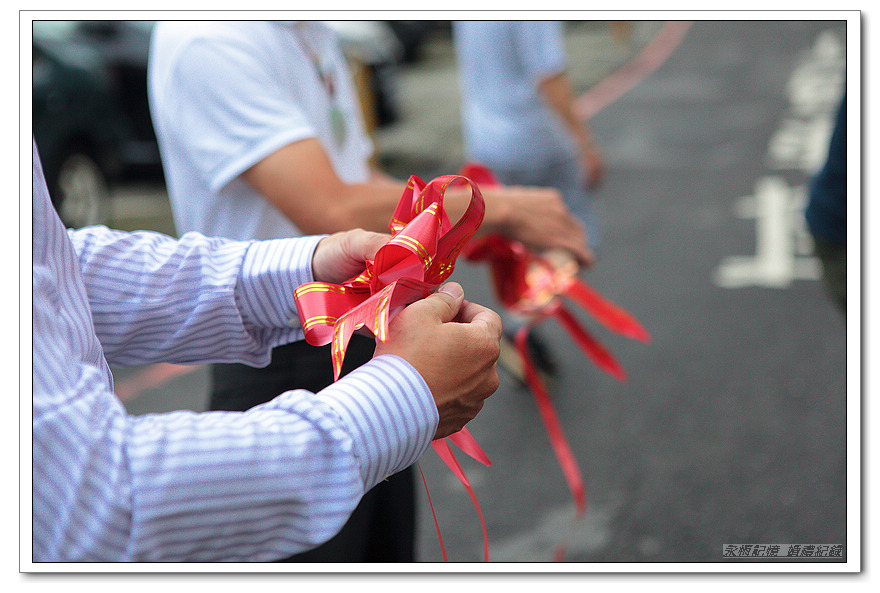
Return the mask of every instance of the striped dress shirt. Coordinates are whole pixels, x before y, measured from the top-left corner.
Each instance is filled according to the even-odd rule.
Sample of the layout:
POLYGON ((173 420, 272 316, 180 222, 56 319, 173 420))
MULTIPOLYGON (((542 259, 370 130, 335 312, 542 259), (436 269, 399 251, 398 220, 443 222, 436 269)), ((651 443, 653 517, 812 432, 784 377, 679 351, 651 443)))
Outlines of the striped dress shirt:
POLYGON ((256 366, 268 364, 272 347, 302 338, 293 298, 293 288, 311 279, 311 259, 319 237, 241 243, 189 233, 178 240, 152 232, 126 233, 98 227, 66 231, 52 207, 34 145, 33 216, 33 561, 272 561, 307 549, 328 540, 342 527, 364 492, 386 477, 414 463, 427 448, 440 420, 432 396, 420 375, 403 358, 381 355, 317 394, 293 389, 247 412, 171 413, 129 417, 115 394, 109 365, 141 365, 160 361, 176 363, 242 362, 256 366))

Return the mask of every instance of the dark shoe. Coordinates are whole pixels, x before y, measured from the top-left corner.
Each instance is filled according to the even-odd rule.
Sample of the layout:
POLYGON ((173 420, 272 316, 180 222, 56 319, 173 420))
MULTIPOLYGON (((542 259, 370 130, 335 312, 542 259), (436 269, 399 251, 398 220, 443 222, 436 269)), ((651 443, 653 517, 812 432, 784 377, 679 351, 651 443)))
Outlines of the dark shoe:
MULTIPOLYGON (((535 333, 531 332, 527 339, 529 354, 532 362, 545 384, 556 376, 557 368, 548 348, 544 343, 535 333)), ((499 359, 500 365, 512 376, 523 385, 527 384, 522 360, 513 340, 504 334, 501 340, 501 351, 499 359)))

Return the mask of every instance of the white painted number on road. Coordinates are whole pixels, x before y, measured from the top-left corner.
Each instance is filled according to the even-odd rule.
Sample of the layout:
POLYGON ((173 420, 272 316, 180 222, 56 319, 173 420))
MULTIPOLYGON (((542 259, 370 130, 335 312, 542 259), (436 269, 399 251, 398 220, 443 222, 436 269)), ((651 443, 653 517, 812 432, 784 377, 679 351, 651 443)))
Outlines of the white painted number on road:
POLYGON ((812 245, 803 216, 805 190, 803 186, 795 188, 789 186, 781 177, 769 176, 757 181, 754 195, 740 198, 734 210, 741 218, 754 218, 756 222, 756 251, 754 256, 734 256, 726 258, 715 271, 714 280, 717 285, 726 288, 737 288, 749 286, 784 288, 794 280, 815 280, 821 278, 819 263, 811 254, 812 245))
MULTIPOLYGON (((714 283, 723 288, 754 286, 785 288, 794 280, 817 280, 821 278, 821 269, 818 260, 812 256, 812 243, 804 219, 806 196, 805 186, 791 187, 782 177, 769 175, 756 181, 754 195, 742 198, 735 204, 734 213, 743 218, 753 218, 756 223, 755 256, 732 256, 724 259, 714 273, 714 283)), ((835 110, 840 99, 846 65, 844 39, 836 32, 826 31, 818 37, 811 51, 795 70, 788 81, 787 90, 790 103, 789 112, 770 141, 767 154, 767 165, 776 170, 790 169, 812 175, 820 167, 826 156, 835 110)))

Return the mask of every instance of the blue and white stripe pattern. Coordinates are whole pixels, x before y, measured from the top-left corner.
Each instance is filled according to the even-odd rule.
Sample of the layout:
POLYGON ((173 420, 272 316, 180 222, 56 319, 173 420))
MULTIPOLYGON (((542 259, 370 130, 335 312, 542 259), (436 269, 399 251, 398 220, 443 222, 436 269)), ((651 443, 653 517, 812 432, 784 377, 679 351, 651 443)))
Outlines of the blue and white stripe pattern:
POLYGON ((66 232, 50 204, 35 146, 33 210, 33 561, 271 561, 324 542, 341 528, 363 493, 385 477, 414 463, 426 449, 438 425, 437 409, 424 381, 408 363, 394 356, 380 356, 316 395, 302 390, 287 392, 247 412, 180 412, 130 417, 113 393, 109 366, 157 362, 196 363, 237 360, 254 365, 267 364, 272 347, 301 337, 293 301, 293 287, 311 279, 311 257, 318 238, 248 243, 220 240, 189 234, 178 240, 153 233, 123 233, 98 227, 66 232))

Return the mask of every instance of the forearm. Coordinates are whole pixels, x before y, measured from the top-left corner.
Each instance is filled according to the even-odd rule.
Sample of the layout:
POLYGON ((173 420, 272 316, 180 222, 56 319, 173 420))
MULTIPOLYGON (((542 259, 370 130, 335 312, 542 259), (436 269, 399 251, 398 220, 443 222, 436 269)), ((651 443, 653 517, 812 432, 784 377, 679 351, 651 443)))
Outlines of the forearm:
MULTIPOLYGON (((437 409, 425 383, 410 365, 393 355, 375 359, 318 394, 293 390, 247 412, 176 413, 129 417, 98 375, 85 374, 67 384, 68 397, 57 391, 34 391, 34 561, 270 561, 316 546, 338 532, 365 491, 385 477, 414 463, 425 451, 438 425, 437 409)), ((43 364, 70 365, 60 358, 43 364)))
POLYGON ((387 178, 377 181, 345 185, 339 188, 332 199, 324 200, 320 211, 295 216, 295 224, 305 233, 332 233, 359 228, 373 232, 388 233, 392 216, 404 192, 405 183, 387 178))
POLYGON ((592 134, 587 122, 581 120, 577 115, 574 108, 574 95, 567 74, 563 72, 544 79, 539 83, 539 89, 547 104, 562 121, 579 148, 583 150, 590 149, 594 144, 592 134))
MULTIPOLYGON (((305 233, 330 233, 357 228, 387 233, 388 225, 405 188, 405 184, 373 176, 372 181, 345 184, 336 174, 320 144, 312 138, 285 146, 261 161, 244 173, 243 177, 305 233)), ((569 250, 582 262, 590 259, 581 231, 566 208, 558 191, 545 188, 481 188, 487 209, 479 233, 498 233, 520 241, 536 249, 558 247, 569 250)), ((470 202, 471 192, 467 186, 454 186, 445 195, 444 206, 452 223, 459 220, 470 202)))
MULTIPOLYGON (((568 252, 582 265, 590 265, 594 259, 585 241, 584 232, 565 205, 558 190, 551 188, 527 187, 485 187, 480 189, 486 205, 484 220, 477 236, 495 233, 521 242, 534 251, 541 252, 551 249, 561 249, 568 252)), ((463 188, 456 188, 448 194, 448 208, 450 219, 455 220, 463 213, 471 193, 463 188)))
POLYGON ((586 187, 593 188, 598 186, 604 174, 604 158, 594 138, 588 122, 579 118, 574 109, 572 91, 567 76, 563 73, 556 76, 550 77, 542 81, 539 88, 546 101, 556 113, 567 128, 579 155, 580 162, 584 172, 586 187))
POLYGON ((319 237, 255 244, 217 239, 190 233, 178 240, 156 233, 123 233, 100 228, 69 232, 80 260, 96 332, 109 362, 121 366, 144 364, 160 361, 182 363, 223 362, 243 362, 257 366, 267 364, 271 347, 301 338, 301 329, 288 323, 297 318, 292 298, 293 288, 311 279, 311 257, 319 237))
POLYGON ((392 356, 372 361, 315 395, 302 391, 290 391, 244 414, 228 413, 183 416, 170 425, 160 416, 133 430, 134 438, 144 437, 147 443, 131 460, 135 498, 135 533, 142 535, 134 544, 138 558, 154 560, 272 560, 313 547, 332 537, 346 521, 364 493, 386 477, 414 463, 426 449, 437 427, 437 411, 431 396, 418 374, 406 363, 392 356), (220 431, 235 436, 230 440, 211 440, 220 431), (156 481, 178 485, 174 488, 156 490, 156 481), (174 442, 175 456, 167 458, 167 445, 174 442))
MULTIPOLYGON (((335 200, 326 200, 321 216, 313 220, 300 216, 295 217, 295 223, 305 233, 331 233, 356 228, 385 233, 389 232, 389 223, 405 189, 405 183, 386 177, 369 183, 349 185, 341 188, 335 200)), ((510 199, 511 192, 507 190, 481 187, 480 190, 486 204, 486 211, 478 234, 497 233, 509 235, 517 217, 510 199)), ((444 197, 444 208, 453 224, 461 218, 471 201, 471 188, 466 185, 450 187, 444 197)))
MULTIPOLYGON (((488 234, 501 234, 507 236, 511 235, 516 216, 515 207, 510 198, 511 192, 507 189, 484 186, 478 186, 486 207, 483 220, 476 236, 488 234)), ((471 188, 466 185, 452 187, 448 190, 444 199, 444 205, 450 220, 454 224, 465 212, 471 200, 471 188)))

